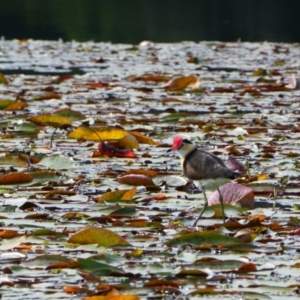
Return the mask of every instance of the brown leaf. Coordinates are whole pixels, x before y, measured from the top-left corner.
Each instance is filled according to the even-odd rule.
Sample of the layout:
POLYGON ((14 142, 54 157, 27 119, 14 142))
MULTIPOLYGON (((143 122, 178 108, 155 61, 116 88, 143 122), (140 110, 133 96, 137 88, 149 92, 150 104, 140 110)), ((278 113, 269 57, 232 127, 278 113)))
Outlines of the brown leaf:
POLYGON ((112 146, 110 146, 106 143, 104 142, 100 142, 98 145, 98 149, 100 153, 100 154, 105 155, 109 157, 129 158, 137 158, 136 154, 132 151, 128 149, 126 150, 120 150, 112 146))
POLYGON ((165 87, 166 90, 169 91, 178 91, 183 90, 187 88, 195 89, 199 87, 200 81, 198 77, 190 75, 192 76, 186 76, 174 78, 167 83, 165 87))
POLYGON ((2 230, 0 233, 0 238, 2 239, 6 239, 7 237, 7 239, 16 237, 21 235, 23 234, 19 234, 17 231, 13 230, 2 230))
POLYGON ((139 174, 130 174, 121 177, 117 179, 118 182, 122 184, 126 184, 136 186, 154 186, 154 184, 151 177, 145 175, 139 174))
MULTIPOLYGON (((243 185, 236 183, 228 183, 220 187, 220 191, 224 200, 224 203, 231 204, 238 203, 241 205, 250 209, 254 209, 254 194, 253 190, 243 185)), ((215 205, 220 203, 219 200, 219 195, 218 191, 215 191, 210 197, 208 200, 209 205, 215 205)))
POLYGON ((240 273, 249 272, 253 272, 257 271, 257 268, 255 264, 251 263, 246 263, 244 264, 238 268, 238 272, 240 273))
POLYGON ((0 184, 4 185, 9 184, 15 184, 28 183, 32 181, 33 179, 34 178, 30 175, 25 173, 19 172, 13 172, 15 173, 11 173, 4 175, 0 176, 0 184))

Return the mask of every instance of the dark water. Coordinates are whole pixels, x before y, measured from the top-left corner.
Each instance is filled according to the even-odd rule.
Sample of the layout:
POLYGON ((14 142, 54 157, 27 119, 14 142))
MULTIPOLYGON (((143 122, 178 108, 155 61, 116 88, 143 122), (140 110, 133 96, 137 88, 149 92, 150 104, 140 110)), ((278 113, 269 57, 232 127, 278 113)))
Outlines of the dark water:
POLYGON ((288 42, 300 42, 300 20, 299 16, 300 10, 300 0, 184 0, 63 0, 0 0, 0 36, 10 39, 21 39, 25 38, 54 40, 58 39, 84 41, 92 40, 97 41, 110 41, 116 43, 138 43, 143 40, 151 40, 155 42, 177 42, 186 40, 197 41, 206 40, 235 41, 239 39, 243 41, 265 41, 288 42))

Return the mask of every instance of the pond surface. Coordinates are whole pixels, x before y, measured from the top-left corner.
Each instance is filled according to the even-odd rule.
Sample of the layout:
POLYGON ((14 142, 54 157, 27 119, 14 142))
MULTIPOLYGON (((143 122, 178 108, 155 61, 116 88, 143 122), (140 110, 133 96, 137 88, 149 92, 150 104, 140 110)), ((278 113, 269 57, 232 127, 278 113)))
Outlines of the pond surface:
POLYGON ((0 125, 1 131, 0 162, 1 166, 0 187, 1 244, 0 249, 2 296, 8 299, 96 299, 115 295, 122 299, 197 299, 202 295, 215 299, 297 299, 299 292, 299 186, 300 174, 299 83, 292 87, 293 79, 299 78, 299 46, 290 44, 260 43, 185 42, 174 44, 143 43, 135 47, 126 44, 61 42, 15 40, 0 42, 0 125), (252 191, 240 199, 232 190, 225 206, 226 221, 223 225, 219 205, 209 207, 195 229, 190 226, 203 205, 203 195, 181 177, 180 162, 178 156, 166 152, 176 134, 188 137, 200 147, 212 152, 225 160, 229 153, 248 168, 246 173, 237 180, 240 188, 249 187, 252 191), (103 155, 97 151, 100 139, 115 149, 103 155), (243 203, 254 205, 254 209, 240 207, 243 203))
POLYGON ((0 35, 7 39, 24 39, 31 38, 36 39, 51 40, 104 41, 118 43, 131 43, 136 44, 143 40, 149 40, 157 42, 201 41, 206 40, 229 41, 261 41, 296 42, 300 41, 298 30, 300 23, 298 15, 300 8, 300 2, 292 0, 288 1, 264 0, 245 1, 225 0, 190 0, 184 4, 180 1, 166 0, 129 0, 125 1, 111 0, 96 1, 92 0, 56 0, 46 1, 42 3, 38 0, 9 0, 0 0, 1 9, 0 14, 0 35))

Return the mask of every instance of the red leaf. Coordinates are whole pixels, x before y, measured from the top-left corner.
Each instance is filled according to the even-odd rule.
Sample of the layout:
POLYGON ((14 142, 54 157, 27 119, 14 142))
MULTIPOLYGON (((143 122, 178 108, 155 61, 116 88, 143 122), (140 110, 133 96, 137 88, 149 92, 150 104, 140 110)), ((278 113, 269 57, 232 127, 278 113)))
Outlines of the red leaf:
POLYGON ((141 174, 128 174, 130 175, 126 175, 119 178, 117 180, 119 183, 124 184, 136 186, 154 186, 154 184, 151 177, 141 174))
MULTIPOLYGON (((220 191, 224 200, 224 203, 229 204, 239 203, 241 205, 250 209, 254 209, 254 193, 252 189, 243 185, 236 183, 228 183, 220 187, 220 191)), ((218 191, 216 191, 209 197, 208 202, 209 206, 219 204, 219 195, 218 191)))
POLYGON ((104 142, 100 142, 98 145, 98 149, 101 154, 111 157, 131 158, 137 158, 136 154, 133 151, 129 150, 120 150, 114 147, 108 145, 104 142))

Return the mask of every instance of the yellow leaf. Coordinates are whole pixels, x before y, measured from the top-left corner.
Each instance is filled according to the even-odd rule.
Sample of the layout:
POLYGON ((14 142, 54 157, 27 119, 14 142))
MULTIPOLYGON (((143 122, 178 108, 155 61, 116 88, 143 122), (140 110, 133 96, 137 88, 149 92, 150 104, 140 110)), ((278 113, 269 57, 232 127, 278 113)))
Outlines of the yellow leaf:
POLYGON ((110 192, 108 192, 99 197, 95 197, 95 200, 98 202, 109 202, 126 201, 131 201, 135 195, 136 193, 136 188, 133 188, 129 190, 121 190, 110 192))
POLYGON ((78 244, 82 245, 91 244, 97 244, 100 246, 105 247, 109 247, 117 245, 129 245, 129 243, 124 239, 120 236, 113 232, 107 229, 103 228, 89 227, 87 227, 77 232, 73 235, 72 235, 68 241, 68 243, 78 244))
POLYGON ((4 100, 0 100, 0 109, 4 109, 10 105, 16 102, 14 100, 6 99, 2 99, 4 100))
POLYGON ((73 139, 80 139, 101 141, 112 140, 117 140, 122 138, 127 135, 128 135, 128 132, 122 129, 117 128, 97 127, 91 127, 91 129, 83 127, 80 127, 68 134, 68 138, 73 139))
POLYGON ((4 84, 8 84, 8 82, 4 75, 1 73, 0 74, 0 84, 3 83, 4 84))
POLYGON ((20 101, 16 101, 14 102, 4 109, 6 111, 12 111, 21 110, 27 107, 29 105, 25 102, 20 101))
POLYGON ((139 144, 137 140, 133 135, 129 134, 118 140, 114 146, 119 149, 140 149, 139 144))
POLYGON ((29 118, 29 121, 35 124, 42 125, 55 126, 63 124, 70 124, 71 122, 69 119, 64 117, 55 115, 47 114, 42 114, 44 115, 40 115, 32 117, 29 118))
POLYGON ((259 174, 258 176, 257 174, 257 179, 258 181, 262 181, 268 178, 268 175, 266 174, 259 174))
POLYGON ((137 188, 135 187, 125 193, 122 197, 121 200, 127 201, 131 201, 135 195, 136 193, 137 188))
POLYGON ((147 137, 136 131, 133 131, 129 133, 134 136, 139 143, 147 144, 152 145, 159 145, 159 143, 147 137))

